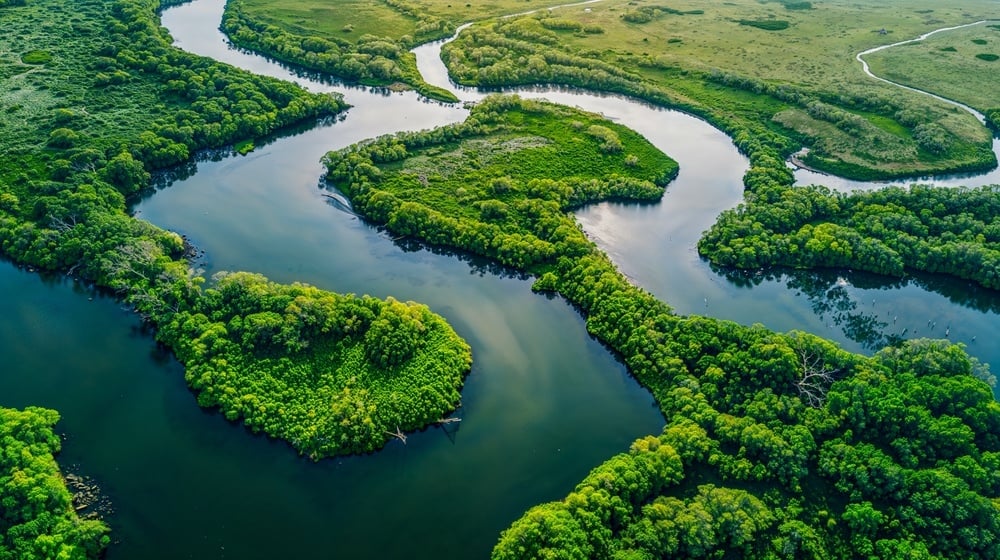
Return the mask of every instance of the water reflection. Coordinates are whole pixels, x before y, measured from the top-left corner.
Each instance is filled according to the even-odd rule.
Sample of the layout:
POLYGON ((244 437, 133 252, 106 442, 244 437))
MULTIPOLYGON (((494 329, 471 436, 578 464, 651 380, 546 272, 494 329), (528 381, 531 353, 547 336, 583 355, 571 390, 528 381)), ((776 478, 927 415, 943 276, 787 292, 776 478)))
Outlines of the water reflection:
POLYGON ((899 299, 897 294, 915 290, 937 294, 952 304, 986 316, 1000 314, 1000 299, 996 292, 967 281, 932 274, 916 273, 901 279, 845 269, 800 270, 784 268, 762 269, 748 271, 711 265, 712 271, 722 276, 735 288, 753 288, 769 284, 780 284, 792 292, 794 297, 806 299, 811 310, 827 327, 838 330, 848 339, 857 343, 869 353, 909 338, 946 338, 958 342, 962 336, 969 345, 978 341, 977 329, 960 329, 952 324, 950 316, 941 318, 940 307, 932 305, 916 306, 899 299))

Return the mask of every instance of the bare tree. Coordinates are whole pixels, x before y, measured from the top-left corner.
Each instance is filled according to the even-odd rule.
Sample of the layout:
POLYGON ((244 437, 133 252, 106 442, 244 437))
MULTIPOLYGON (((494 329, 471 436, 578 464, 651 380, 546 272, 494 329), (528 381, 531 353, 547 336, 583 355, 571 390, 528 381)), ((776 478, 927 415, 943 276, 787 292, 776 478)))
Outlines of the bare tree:
POLYGON ((407 438, 405 434, 400 430, 398 425, 395 432, 390 431, 386 431, 385 433, 395 438, 400 440, 405 446, 407 438))
POLYGON ((830 367, 824 360, 822 354, 815 352, 808 347, 804 341, 798 340, 795 349, 801 361, 801 376, 794 382, 800 397, 809 405, 815 408, 823 407, 829 387, 840 377, 841 369, 830 367))

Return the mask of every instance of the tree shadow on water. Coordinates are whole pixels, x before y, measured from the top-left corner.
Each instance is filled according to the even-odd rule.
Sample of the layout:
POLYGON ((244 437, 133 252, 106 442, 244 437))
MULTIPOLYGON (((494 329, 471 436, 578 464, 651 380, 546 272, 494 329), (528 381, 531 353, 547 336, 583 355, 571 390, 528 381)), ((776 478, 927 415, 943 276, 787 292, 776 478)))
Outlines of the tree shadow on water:
POLYGON ((964 280, 942 275, 918 273, 902 278, 897 278, 843 269, 800 270, 783 268, 743 270, 712 266, 712 270, 736 287, 751 289, 764 283, 780 283, 807 301, 811 310, 826 324, 840 328, 847 338, 858 343, 868 351, 875 351, 887 346, 900 344, 907 335, 917 335, 916 328, 911 331, 881 313, 882 309, 876 306, 877 297, 865 302, 857 291, 890 291, 899 290, 911 285, 925 291, 943 296, 951 303, 982 313, 1000 313, 1000 292, 984 288, 964 280))

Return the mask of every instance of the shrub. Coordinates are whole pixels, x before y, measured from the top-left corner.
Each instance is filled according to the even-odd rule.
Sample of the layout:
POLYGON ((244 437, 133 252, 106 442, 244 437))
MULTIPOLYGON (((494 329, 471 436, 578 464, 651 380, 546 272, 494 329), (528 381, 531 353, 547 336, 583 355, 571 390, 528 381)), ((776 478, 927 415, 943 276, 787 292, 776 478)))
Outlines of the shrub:
POLYGON ((784 20, 744 20, 737 22, 741 25, 753 27, 769 31, 775 31, 787 29, 790 25, 788 21, 784 20))
POLYGON ((52 56, 49 52, 41 50, 34 50, 25 52, 21 56, 21 61, 26 64, 40 65, 48 63, 52 60, 52 56))
POLYGON ((56 128, 49 134, 48 145, 51 147, 63 149, 71 148, 79 138, 79 135, 71 129, 67 128, 56 128))

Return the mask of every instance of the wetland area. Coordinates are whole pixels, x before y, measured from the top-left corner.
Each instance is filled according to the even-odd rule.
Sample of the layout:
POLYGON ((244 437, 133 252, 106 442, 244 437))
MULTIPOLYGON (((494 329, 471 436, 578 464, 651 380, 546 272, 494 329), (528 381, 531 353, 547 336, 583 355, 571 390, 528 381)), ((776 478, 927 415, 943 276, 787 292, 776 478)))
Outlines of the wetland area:
MULTIPOLYGON (((0 300, 0 353, 6 361, 0 384, 4 407, 44 406, 61 412, 57 431, 65 435, 59 464, 75 466, 98 484, 114 506, 107 518, 115 543, 107 549, 107 559, 308 557, 323 551, 340 558, 487 558, 500 532, 532 505, 562 498, 597 465, 646 434, 659 434, 665 421, 654 400, 609 348, 588 333, 585 318, 563 299, 532 292, 529 275, 477 257, 398 238, 358 216, 343 196, 324 181, 323 154, 384 134, 427 129, 464 120, 469 109, 404 92, 318 80, 256 54, 233 48, 218 29, 225 1, 197 0, 164 10, 161 16, 177 47, 260 74, 289 79, 314 92, 339 91, 351 108, 334 119, 261 140, 245 157, 226 151, 205 152, 179 171, 154 178, 156 186, 129 205, 132 215, 183 236, 199 250, 195 263, 207 273, 248 269, 280 282, 305 282, 326 290, 418 301, 444 317, 472 348, 474 363, 462 389, 461 422, 427 428, 372 454, 307 462, 283 442, 249 434, 249 430, 197 405, 178 361, 157 343, 137 316, 105 293, 58 274, 40 274, 0 261, 0 290, 19 297, 0 300)), ((963 280, 918 273, 899 280, 848 270, 719 272, 697 254, 697 241, 721 213, 744 200, 743 176, 751 164, 726 134, 697 117, 624 97, 557 88, 522 87, 506 91, 592 111, 636 131, 681 165, 659 204, 604 202, 574 210, 577 221, 627 278, 682 314, 704 315, 780 331, 801 330, 835 341, 849 351, 872 354, 890 337, 927 336, 965 343, 969 354, 988 364, 1000 364, 1000 347, 992 339, 1000 329, 1000 293, 963 280)), ((416 48, 417 65, 428 84, 453 91, 463 101, 478 101, 485 94, 450 82, 440 60, 441 41, 416 48)), ((884 187, 796 169, 796 184, 824 184, 840 190, 884 187)), ((938 185, 971 187, 1000 183, 1000 171, 920 180, 938 185)))

